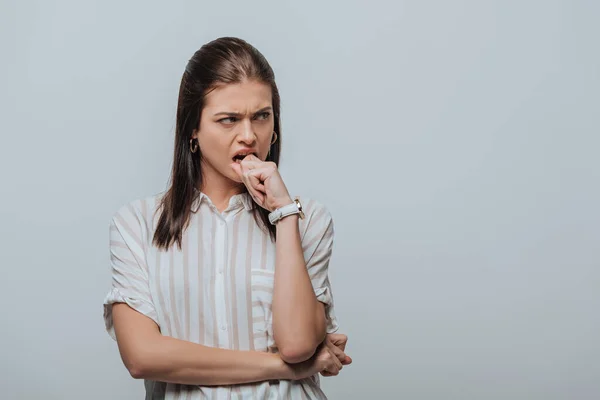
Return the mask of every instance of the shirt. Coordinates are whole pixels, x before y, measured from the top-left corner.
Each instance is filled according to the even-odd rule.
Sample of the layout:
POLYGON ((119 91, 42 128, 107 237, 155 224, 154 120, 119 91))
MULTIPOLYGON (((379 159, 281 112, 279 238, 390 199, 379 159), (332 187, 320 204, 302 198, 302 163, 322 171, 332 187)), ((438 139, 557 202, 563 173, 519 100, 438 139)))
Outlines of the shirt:
MULTIPOLYGON (((109 228, 110 263, 112 275, 112 286, 104 301, 104 319, 107 332, 116 341, 112 317, 112 304, 122 302, 150 318, 159 326, 161 334, 207 346, 235 350, 250 350, 277 353, 277 348, 273 338, 272 314, 271 310, 274 281, 275 259, 275 242, 256 223, 251 210, 253 201, 248 192, 231 196, 227 209, 220 212, 205 193, 198 191, 192 205, 189 224, 182 234, 182 250, 173 244, 168 251, 159 249, 151 243, 159 216, 158 209, 161 194, 132 201, 120 207, 112 217, 109 228)), ((325 399, 317 374, 302 380, 276 380, 237 385, 211 387, 179 384, 145 380, 146 400, 247 399, 325 399)), ((306 218, 299 220, 302 249, 316 298, 325 304, 328 334, 338 330, 328 272, 328 267, 332 252, 334 232, 332 215, 324 205, 313 199, 301 199, 306 218)))

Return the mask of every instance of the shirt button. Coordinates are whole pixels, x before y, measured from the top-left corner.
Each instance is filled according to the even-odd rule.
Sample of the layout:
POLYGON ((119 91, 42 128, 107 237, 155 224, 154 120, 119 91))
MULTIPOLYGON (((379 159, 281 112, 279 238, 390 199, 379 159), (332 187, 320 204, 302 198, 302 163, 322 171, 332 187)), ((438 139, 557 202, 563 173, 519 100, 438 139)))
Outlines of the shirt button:
POLYGON ((223 274, 223 269, 219 269, 218 272, 219 274, 223 274))
POLYGON ((225 331, 226 330, 226 326, 222 325, 221 328, 221 330, 225 331))

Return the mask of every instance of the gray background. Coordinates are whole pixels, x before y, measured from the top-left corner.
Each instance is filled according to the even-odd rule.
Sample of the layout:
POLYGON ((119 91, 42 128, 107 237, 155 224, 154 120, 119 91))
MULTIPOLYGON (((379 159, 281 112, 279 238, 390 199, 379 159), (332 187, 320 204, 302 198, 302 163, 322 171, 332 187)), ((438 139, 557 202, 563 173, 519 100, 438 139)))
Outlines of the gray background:
POLYGON ((599 2, 588 1, 436 1, 353 2, 47 1, 2 1, 0 8, 0 93, 1 171, 2 315, 0 371, 4 399, 142 399, 143 383, 133 380, 122 365, 115 342, 104 332, 101 303, 109 288, 108 227, 109 217, 125 202, 164 190, 170 169, 178 83, 188 58, 204 43, 220 36, 241 36, 261 50, 275 70, 282 97, 284 145, 281 172, 292 193, 321 199, 331 210, 336 226, 336 242, 331 270, 338 315, 355 363, 323 384, 331 399, 600 399, 600 298, 599 127, 599 2))

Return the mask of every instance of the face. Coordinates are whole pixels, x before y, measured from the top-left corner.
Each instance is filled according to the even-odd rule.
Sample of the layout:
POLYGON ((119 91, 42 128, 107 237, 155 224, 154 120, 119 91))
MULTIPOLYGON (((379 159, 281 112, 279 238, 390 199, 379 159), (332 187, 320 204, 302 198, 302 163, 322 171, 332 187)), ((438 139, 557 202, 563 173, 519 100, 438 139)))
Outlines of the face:
POLYGON ((198 139, 198 143, 202 154, 202 166, 204 175, 211 174, 211 178, 221 176, 236 182, 242 182, 232 167, 235 153, 243 149, 248 149, 263 161, 266 159, 273 136, 274 126, 274 118, 272 106, 272 95, 270 85, 252 80, 240 83, 222 85, 210 92, 205 98, 205 104, 201 114, 201 122, 198 130, 194 131, 193 137, 198 139))

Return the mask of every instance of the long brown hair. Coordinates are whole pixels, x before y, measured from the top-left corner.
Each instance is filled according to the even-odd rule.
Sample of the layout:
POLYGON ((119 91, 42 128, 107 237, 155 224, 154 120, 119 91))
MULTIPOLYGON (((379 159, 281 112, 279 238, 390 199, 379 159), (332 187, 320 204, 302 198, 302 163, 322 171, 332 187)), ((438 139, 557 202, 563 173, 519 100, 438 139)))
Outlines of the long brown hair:
MULTIPOLYGON (((190 150, 190 142, 194 129, 199 128, 201 113, 204 106, 204 97, 219 84, 237 83, 247 80, 255 80, 270 85, 272 92, 272 103, 274 118, 274 127, 278 140, 271 146, 267 160, 279 164, 281 144, 280 98, 273 70, 263 55, 255 48, 244 40, 233 37, 221 37, 206 44, 196 51, 188 63, 181 80, 177 109, 175 134, 174 155, 169 187, 162 198, 157 210, 161 213, 154 233, 153 244, 162 249, 166 250, 175 242, 181 250, 183 232, 189 222, 192 205, 197 194, 195 189, 202 187, 201 148, 193 154, 190 150)), ((259 226, 275 241, 275 227, 269 223, 268 216, 269 212, 253 202, 253 215, 259 226)))

